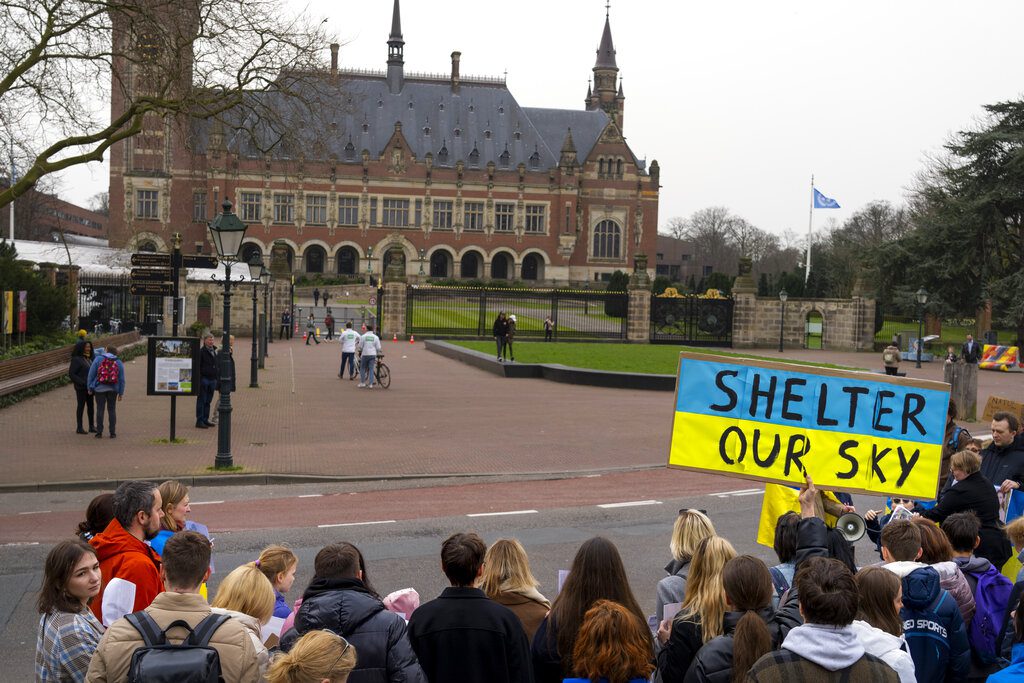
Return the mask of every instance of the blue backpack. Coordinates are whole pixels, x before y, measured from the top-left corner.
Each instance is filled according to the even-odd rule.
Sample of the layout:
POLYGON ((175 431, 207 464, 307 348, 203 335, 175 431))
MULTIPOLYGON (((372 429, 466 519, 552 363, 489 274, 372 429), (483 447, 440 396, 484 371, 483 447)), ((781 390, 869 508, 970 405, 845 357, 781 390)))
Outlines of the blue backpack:
POLYGON ((968 638, 972 648, 982 663, 991 663, 996 661, 998 657, 997 645, 1006 616, 1008 603, 1013 584, 991 564, 985 572, 979 573, 963 571, 973 590, 976 606, 974 617, 968 625, 968 638))

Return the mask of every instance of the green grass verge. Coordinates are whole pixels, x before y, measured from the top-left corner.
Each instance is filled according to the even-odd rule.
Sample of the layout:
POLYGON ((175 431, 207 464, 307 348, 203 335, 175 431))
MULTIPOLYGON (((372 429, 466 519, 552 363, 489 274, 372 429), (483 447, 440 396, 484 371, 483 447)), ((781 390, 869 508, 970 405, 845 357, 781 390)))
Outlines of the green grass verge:
MULTIPOLYGON (((712 355, 762 360, 836 369, 859 370, 863 369, 824 363, 817 363, 731 352, 719 349, 666 345, 595 343, 564 343, 524 342, 516 341, 514 345, 516 361, 520 363, 550 363, 592 369, 648 374, 673 374, 677 373, 679 352, 684 351, 712 355)), ((490 354, 496 353, 495 343, 490 341, 452 341, 456 345, 490 354)))
POLYGON ((159 438, 151 440, 151 443, 164 445, 169 444, 179 445, 180 444, 186 444, 190 443, 186 438, 176 437, 173 441, 167 438, 159 438))
POLYGON ((244 471, 244 467, 240 465, 234 465, 229 467, 219 467, 209 466, 204 469, 209 472, 215 474, 225 474, 238 473, 244 471))

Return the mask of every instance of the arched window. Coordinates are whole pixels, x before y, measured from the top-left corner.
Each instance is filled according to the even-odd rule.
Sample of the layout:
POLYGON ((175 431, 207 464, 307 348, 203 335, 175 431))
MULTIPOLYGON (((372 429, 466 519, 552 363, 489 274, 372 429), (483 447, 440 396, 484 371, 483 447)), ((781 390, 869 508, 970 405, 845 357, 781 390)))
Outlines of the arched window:
POLYGON ((253 255, 255 255, 262 259, 262 251, 258 244, 250 243, 246 243, 242 245, 241 254, 241 261, 245 264, 249 263, 253 255))
POLYGON ((352 246, 344 246, 336 253, 336 265, 338 274, 343 275, 353 275, 357 274, 359 259, 358 253, 352 246))
POLYGON ((599 162, 599 177, 603 177, 605 174, 605 159, 600 157, 599 162))
POLYGON ((317 245, 314 245, 306 248, 304 252, 305 270, 308 273, 323 273, 326 258, 326 254, 323 248, 317 245))
POLYGON ((435 278, 444 278, 450 276, 451 255, 446 251, 442 250, 438 250, 431 254, 429 265, 430 277, 435 278))
POLYGON ((157 248, 156 244, 151 240, 144 240, 138 244, 137 248, 139 252, 156 252, 157 248))
POLYGON ((470 251, 464 254, 461 260, 461 278, 478 278, 481 273, 482 258, 478 252, 470 251))
POLYGON ((623 162, 620 158, 616 163, 616 174, 620 179, 623 175, 623 162))
POLYGON ((597 225, 594 230, 593 252, 592 254, 594 258, 598 258, 617 259, 621 258, 621 229, 615 221, 608 220, 604 220, 597 225))
POLYGON ((523 258, 521 269, 521 276, 523 280, 534 281, 534 280, 543 279, 543 260, 537 253, 530 253, 523 258))
POLYGON ((499 253, 494 256, 491 263, 491 278, 501 280, 508 279, 511 268, 511 260, 508 254, 504 253, 499 253))

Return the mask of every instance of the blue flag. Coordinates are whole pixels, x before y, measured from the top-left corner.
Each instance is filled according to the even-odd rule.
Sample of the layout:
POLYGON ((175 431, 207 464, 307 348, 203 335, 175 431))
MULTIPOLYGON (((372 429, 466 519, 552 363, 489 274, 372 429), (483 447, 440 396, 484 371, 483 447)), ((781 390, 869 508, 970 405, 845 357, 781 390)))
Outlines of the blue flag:
POLYGON ((837 201, 824 195, 816 189, 813 189, 813 208, 820 209, 836 209, 841 208, 837 201))

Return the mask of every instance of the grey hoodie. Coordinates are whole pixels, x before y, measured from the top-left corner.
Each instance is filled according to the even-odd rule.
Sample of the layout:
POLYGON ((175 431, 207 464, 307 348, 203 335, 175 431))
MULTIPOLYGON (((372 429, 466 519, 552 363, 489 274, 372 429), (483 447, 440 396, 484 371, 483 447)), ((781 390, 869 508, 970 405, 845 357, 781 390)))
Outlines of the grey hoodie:
POLYGON ((791 629, 780 646, 830 671, 835 671, 851 667, 865 655, 865 649, 851 625, 841 627, 817 624, 807 624, 791 629))

